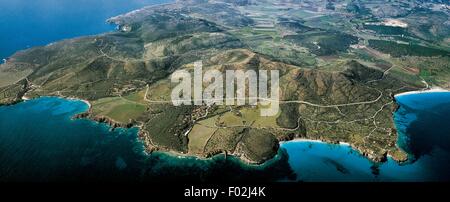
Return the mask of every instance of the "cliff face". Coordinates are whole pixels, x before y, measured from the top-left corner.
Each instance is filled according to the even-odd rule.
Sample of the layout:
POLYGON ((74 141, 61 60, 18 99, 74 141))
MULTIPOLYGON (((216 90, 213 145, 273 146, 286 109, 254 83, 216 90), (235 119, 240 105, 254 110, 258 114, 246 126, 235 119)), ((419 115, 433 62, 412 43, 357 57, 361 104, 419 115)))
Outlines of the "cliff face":
POLYGON ((27 79, 23 79, 14 84, 3 87, 0 87, 0 106, 3 105, 11 105, 20 102, 27 91, 28 91, 33 88, 27 79))

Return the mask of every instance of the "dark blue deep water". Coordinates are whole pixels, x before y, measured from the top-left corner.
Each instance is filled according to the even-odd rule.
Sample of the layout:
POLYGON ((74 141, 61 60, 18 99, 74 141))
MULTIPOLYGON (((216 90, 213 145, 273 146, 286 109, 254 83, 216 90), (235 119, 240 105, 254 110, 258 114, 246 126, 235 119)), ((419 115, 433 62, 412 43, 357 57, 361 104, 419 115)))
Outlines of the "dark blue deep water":
POLYGON ((16 51, 39 45, 45 45, 52 42, 63 39, 87 35, 91 35, 114 30, 114 26, 106 23, 106 19, 149 5, 171 2, 173 0, 0 0, 0 60, 10 56, 16 51))

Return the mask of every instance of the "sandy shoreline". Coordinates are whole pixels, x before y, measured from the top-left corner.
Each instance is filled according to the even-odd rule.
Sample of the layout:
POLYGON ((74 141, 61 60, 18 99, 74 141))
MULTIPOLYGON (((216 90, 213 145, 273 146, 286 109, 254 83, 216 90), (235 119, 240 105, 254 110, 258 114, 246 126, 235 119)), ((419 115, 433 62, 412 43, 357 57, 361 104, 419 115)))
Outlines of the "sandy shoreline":
POLYGON ((294 143, 299 142, 299 143, 303 142, 320 143, 325 144, 329 144, 345 146, 351 146, 351 144, 346 142, 339 142, 339 144, 335 144, 319 140, 309 139, 297 138, 299 139, 295 139, 287 141, 282 141, 280 142, 280 146, 287 143, 294 143))
POLYGON ((65 99, 75 101, 80 101, 86 104, 87 106, 88 104, 88 109, 91 109, 92 106, 90 102, 87 100, 82 99, 74 97, 55 96, 42 96, 34 98, 30 98, 26 96, 22 96, 21 99, 24 101, 32 100, 33 99, 37 99, 45 97, 53 97, 65 99))
POLYGON ((133 16, 149 9, 150 9, 162 6, 166 6, 170 5, 177 4, 177 1, 175 0, 173 2, 163 3, 152 5, 144 6, 144 7, 133 10, 126 13, 111 17, 106 20, 107 23, 112 23, 117 25, 121 24, 116 21, 121 19, 120 18, 130 17, 134 17, 133 16))
POLYGON ((399 94, 397 94, 393 97, 396 97, 408 95, 417 94, 432 93, 449 92, 450 92, 450 91, 447 90, 439 87, 432 87, 432 88, 424 90, 413 91, 401 93, 399 94))
POLYGON ((79 101, 84 102, 87 106, 88 104, 88 109, 91 109, 92 106, 90 102, 87 100, 76 98, 67 98, 65 99, 79 101))

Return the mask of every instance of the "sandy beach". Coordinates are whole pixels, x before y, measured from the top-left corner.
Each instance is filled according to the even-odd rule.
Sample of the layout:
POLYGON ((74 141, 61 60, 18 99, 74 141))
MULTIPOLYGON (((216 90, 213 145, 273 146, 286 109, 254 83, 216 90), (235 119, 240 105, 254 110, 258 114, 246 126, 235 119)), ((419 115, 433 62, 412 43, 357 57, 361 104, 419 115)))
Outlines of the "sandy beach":
MULTIPOLYGON (((280 142, 280 145, 287 143, 300 142, 306 142, 317 143, 330 144, 334 144, 332 143, 326 142, 319 140, 308 139, 304 139, 298 138, 299 139, 295 139, 288 141, 284 141, 280 142)), ((335 145, 339 145, 346 146, 351 146, 350 143, 342 142, 338 142, 340 143, 335 145)))
POLYGON ((415 94, 430 93, 446 92, 450 92, 450 91, 444 89, 439 87, 433 87, 431 88, 426 90, 422 90, 406 92, 394 95, 396 96, 394 97, 397 97, 407 95, 415 94))

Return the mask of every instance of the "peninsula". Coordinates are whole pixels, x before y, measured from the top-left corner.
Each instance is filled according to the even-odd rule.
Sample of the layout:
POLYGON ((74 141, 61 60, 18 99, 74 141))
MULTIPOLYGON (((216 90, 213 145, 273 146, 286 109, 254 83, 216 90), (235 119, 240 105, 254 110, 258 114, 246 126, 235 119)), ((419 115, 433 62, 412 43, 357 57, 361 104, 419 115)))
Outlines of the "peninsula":
POLYGON ((319 140, 332 143, 348 143, 373 161, 385 161, 388 154, 398 161, 405 161, 408 155, 397 146, 397 134, 393 120, 393 112, 397 107, 395 101, 396 94, 432 87, 450 89, 450 25, 445 23, 449 15, 448 10, 434 10, 421 1, 412 1, 406 6, 396 1, 334 1, 320 0, 316 1, 226 0, 188 0, 144 8, 107 20, 120 26, 117 31, 103 34, 59 41, 42 47, 35 47, 15 53, 4 63, 0 65, 0 104, 12 104, 21 101, 23 97, 32 99, 43 96, 54 96, 86 100, 90 105, 89 111, 78 116, 109 123, 114 127, 139 127, 141 138, 149 152, 158 150, 202 157, 208 157, 221 153, 234 155, 249 163, 262 163, 276 156, 280 141, 299 139, 319 140), (280 113, 272 117, 261 117, 259 106, 173 106, 169 97, 174 86, 169 76, 178 69, 191 70, 196 61, 203 61, 204 70, 280 70, 280 113), (418 20, 423 12, 427 13, 427 20, 418 20))

